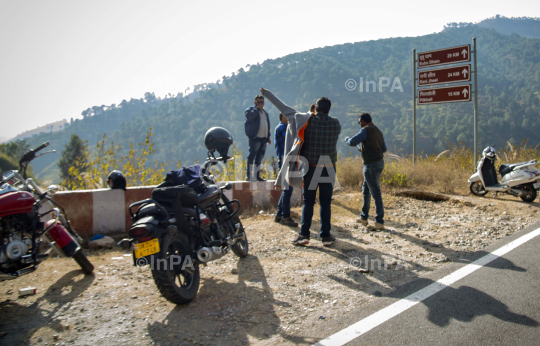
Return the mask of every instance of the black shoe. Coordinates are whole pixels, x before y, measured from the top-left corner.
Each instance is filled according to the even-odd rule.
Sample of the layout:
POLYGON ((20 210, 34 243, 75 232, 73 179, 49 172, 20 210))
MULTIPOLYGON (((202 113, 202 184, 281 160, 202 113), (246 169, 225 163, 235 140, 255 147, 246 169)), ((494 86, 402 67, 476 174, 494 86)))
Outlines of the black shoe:
POLYGON ((281 218, 283 217, 279 216, 276 215, 274 219, 274 222, 278 223, 283 219, 281 218))
POLYGON ((335 243, 336 239, 334 236, 330 235, 329 237, 322 237, 322 240, 323 246, 330 246, 335 243))
POLYGON ((310 239, 310 237, 307 237, 303 235, 299 234, 292 242, 293 245, 303 246, 308 244, 310 239))
POLYGON ((283 225, 291 227, 298 227, 298 223, 293 220, 293 219, 289 217, 287 218, 282 218, 280 224, 283 225))

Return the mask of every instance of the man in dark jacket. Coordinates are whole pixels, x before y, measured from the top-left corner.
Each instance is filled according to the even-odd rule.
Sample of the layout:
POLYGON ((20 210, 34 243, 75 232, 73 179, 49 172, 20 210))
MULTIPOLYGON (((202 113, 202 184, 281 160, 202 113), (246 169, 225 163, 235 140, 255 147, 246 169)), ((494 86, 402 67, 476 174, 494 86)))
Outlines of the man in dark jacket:
POLYGON ((380 189, 380 176, 384 168, 384 154, 387 150, 382 132, 373 124, 371 116, 367 113, 364 113, 359 116, 359 123, 362 128, 353 138, 346 137, 345 142, 352 147, 361 144, 359 148, 363 159, 364 165, 363 173, 364 175, 364 181, 362 186, 363 198, 363 205, 360 217, 357 221, 373 230, 380 230, 384 229, 384 210, 382 197, 380 189), (371 196, 374 198, 376 215, 375 220, 375 225, 368 225, 368 218, 371 200, 371 196))
POLYGON ((254 181, 256 176, 257 181, 266 181, 260 177, 259 171, 261 163, 265 153, 266 145, 271 144, 270 131, 270 123, 268 113, 263 109, 264 105, 264 97, 260 95, 256 95, 254 105, 245 110, 245 132, 249 139, 249 154, 247 160, 247 181, 254 181))

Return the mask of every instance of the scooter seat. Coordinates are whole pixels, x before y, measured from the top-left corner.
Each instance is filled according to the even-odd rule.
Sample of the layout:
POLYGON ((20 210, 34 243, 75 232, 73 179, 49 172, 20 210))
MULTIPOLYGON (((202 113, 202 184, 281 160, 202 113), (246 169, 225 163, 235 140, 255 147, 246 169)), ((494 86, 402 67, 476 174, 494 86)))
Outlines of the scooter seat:
POLYGON ((509 173, 513 170, 515 166, 511 166, 507 164, 502 164, 499 169, 499 173, 503 176, 509 173))

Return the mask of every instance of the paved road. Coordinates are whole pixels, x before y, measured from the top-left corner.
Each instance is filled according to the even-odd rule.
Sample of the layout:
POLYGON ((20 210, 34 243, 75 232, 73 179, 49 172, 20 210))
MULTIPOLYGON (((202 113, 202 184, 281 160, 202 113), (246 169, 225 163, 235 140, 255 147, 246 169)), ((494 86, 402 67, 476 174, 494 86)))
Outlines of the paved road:
MULTIPOLYGON (((352 340, 346 345, 540 345, 540 236, 537 236, 443 289, 426 299, 380 324, 352 340)), ((499 248, 532 232, 540 228, 540 222, 497 242, 485 250, 463 259, 462 263, 455 263, 439 270, 427 277, 419 279, 393 292, 390 296, 382 298, 374 303, 357 309, 340 319, 329 322, 310 336, 324 339, 367 317, 371 320, 374 314, 397 302, 411 302, 400 300, 414 293, 453 273, 457 270, 499 248)), ((327 342, 326 345, 338 345, 343 343, 327 342)))

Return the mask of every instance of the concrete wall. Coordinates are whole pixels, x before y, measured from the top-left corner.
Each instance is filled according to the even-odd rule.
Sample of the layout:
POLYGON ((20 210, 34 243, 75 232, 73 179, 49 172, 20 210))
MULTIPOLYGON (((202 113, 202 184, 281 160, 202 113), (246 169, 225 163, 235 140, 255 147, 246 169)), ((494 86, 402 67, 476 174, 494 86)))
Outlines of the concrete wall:
MULTIPOLYGON (((128 209, 130 204, 144 199, 151 198, 151 192, 156 186, 145 186, 141 187, 128 187, 126 191, 105 189, 68 191, 57 192, 53 199, 65 209, 71 224, 81 236, 91 236, 97 234, 115 234, 126 232, 132 225, 128 209)), ((276 206, 282 192, 274 190, 274 180, 265 182, 231 182, 234 189, 225 191, 225 195, 230 199, 238 199, 241 205, 241 210, 253 207, 276 206)), ((295 189, 290 203, 297 203, 301 202, 299 189, 295 189)))

